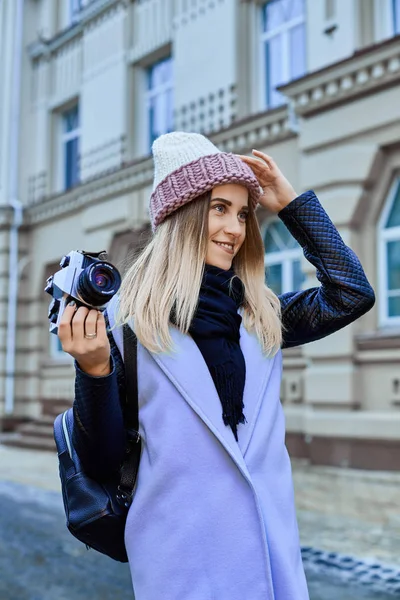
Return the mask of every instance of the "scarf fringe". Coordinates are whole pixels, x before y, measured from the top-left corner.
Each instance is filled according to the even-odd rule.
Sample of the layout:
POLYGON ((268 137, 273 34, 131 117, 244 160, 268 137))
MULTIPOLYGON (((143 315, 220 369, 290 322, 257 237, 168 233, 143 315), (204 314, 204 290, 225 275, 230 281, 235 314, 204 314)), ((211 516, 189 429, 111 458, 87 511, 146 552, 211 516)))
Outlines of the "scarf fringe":
POLYGON ((246 423, 246 419, 244 413, 243 392, 237 386, 237 378, 233 371, 231 363, 224 363, 224 364, 212 366, 212 376, 217 389, 224 392, 219 394, 223 410, 223 423, 230 426, 237 442, 238 440, 237 425, 246 423))

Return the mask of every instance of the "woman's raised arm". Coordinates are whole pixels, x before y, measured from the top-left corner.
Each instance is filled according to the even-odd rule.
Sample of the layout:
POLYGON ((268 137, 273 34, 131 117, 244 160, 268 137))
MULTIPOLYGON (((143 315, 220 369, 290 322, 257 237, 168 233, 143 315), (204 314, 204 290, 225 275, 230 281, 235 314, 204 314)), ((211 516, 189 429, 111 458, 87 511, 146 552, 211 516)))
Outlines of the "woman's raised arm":
POLYGON ((321 286, 299 291, 282 294, 280 298, 282 312, 283 334, 283 347, 290 347, 314 341, 341 329, 358 318, 371 309, 375 301, 374 292, 355 253, 344 243, 338 231, 321 205, 313 191, 309 191, 301 195, 277 214, 293 236, 302 247, 306 259, 317 268, 317 279, 321 282, 321 286))

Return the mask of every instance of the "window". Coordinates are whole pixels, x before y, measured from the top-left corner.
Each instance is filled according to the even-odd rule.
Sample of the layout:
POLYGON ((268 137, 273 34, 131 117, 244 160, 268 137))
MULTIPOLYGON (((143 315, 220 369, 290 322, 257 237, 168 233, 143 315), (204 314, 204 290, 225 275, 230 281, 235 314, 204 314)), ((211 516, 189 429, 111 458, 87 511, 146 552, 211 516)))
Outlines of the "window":
POLYGON ((69 23, 72 24, 76 23, 79 19, 80 13, 82 9, 94 1, 95 0, 67 0, 69 4, 68 3, 69 17, 69 23))
POLYGON ((392 13, 393 23, 394 35, 400 34, 400 0, 392 0, 392 13))
POLYGON ((273 221, 267 224, 264 235, 266 280, 269 287, 278 295, 284 293, 301 289, 305 278, 301 268, 302 249, 284 225, 282 221, 273 221))
POLYGON ((379 259, 378 263, 379 269, 379 289, 380 303, 379 307, 380 321, 381 325, 385 325, 400 324, 400 177, 397 177, 391 191, 379 225, 379 259))
POLYGON ((148 70, 147 103, 149 149, 153 141, 160 135, 172 131, 173 127, 173 69, 172 58, 168 58, 152 65, 148 70))
POLYGON ((79 154, 80 138, 79 109, 78 104, 76 106, 62 114, 62 155, 63 177, 63 186, 64 190, 68 190, 78 184, 80 179, 80 158, 79 154))
POLYGON ((261 80, 263 84, 263 105, 272 108, 285 103, 284 97, 277 91, 277 87, 301 76, 305 73, 306 67, 305 20, 305 0, 271 0, 262 6, 262 32, 261 37, 262 75, 261 80))
POLYGON ((325 0, 325 20, 330 21, 328 20, 332 20, 335 17, 336 13, 336 0, 325 0))

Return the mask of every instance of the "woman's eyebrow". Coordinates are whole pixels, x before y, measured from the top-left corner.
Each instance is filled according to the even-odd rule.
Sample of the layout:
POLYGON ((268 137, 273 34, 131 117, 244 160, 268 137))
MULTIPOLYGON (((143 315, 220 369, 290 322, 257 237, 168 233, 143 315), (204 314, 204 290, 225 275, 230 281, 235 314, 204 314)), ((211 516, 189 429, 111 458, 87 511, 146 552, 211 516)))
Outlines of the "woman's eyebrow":
MULTIPOLYGON (((211 198, 210 202, 219 201, 224 203, 229 206, 232 206, 232 202, 226 199, 217 197, 213 197, 215 198, 211 198)), ((248 211, 249 209, 247 205, 245 205, 239 210, 246 210, 248 211)))

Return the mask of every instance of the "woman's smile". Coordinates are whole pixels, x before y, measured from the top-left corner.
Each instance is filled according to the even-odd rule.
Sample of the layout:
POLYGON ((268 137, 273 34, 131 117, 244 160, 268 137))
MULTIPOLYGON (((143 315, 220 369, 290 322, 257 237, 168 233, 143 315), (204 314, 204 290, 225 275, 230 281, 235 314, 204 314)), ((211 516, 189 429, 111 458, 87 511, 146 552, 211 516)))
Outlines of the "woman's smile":
POLYGON ((213 240, 215 244, 221 248, 221 250, 222 250, 232 255, 234 254, 234 244, 226 242, 220 242, 213 240))

